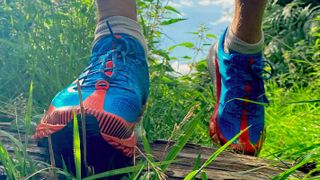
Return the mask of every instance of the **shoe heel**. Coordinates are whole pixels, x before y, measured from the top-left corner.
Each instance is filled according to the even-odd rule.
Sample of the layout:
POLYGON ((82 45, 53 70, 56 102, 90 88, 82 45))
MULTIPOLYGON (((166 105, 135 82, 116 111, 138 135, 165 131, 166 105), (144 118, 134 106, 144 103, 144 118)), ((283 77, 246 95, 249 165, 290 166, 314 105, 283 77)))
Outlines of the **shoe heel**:
POLYGON ((209 74, 211 78, 211 80, 213 84, 213 86, 215 90, 215 95, 217 95, 217 84, 216 80, 217 82, 216 69, 215 60, 217 56, 217 43, 213 44, 210 48, 210 49, 206 59, 207 61, 207 63, 209 74))
POLYGON ((216 83, 216 69, 215 64, 216 52, 217 44, 215 44, 211 46, 208 54, 206 59, 207 61, 207 63, 209 74, 211 78, 212 82, 214 85, 215 87, 216 83))

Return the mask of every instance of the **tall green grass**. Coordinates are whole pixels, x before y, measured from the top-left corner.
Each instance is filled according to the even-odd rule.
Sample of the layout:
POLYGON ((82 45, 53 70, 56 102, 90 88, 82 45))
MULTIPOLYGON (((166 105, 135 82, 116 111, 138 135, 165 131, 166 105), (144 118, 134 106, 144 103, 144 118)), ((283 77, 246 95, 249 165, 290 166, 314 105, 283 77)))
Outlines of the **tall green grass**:
MULTIPOLYGON (((18 139, 9 133, 3 130, 0 130, 0 134, 1 136, 10 140, 14 151, 14 156, 8 153, 7 149, 6 149, 0 141, 0 162, 5 168, 7 175, 9 179, 21 179, 38 178, 42 176, 35 176, 41 173, 39 172, 46 171, 50 171, 51 167, 45 163, 36 161, 31 158, 26 150, 30 147, 28 143, 31 136, 30 129, 32 108, 33 94, 33 87, 32 82, 29 89, 29 96, 26 110, 25 114, 24 131, 23 130, 24 135, 24 139, 18 139)), ((17 132, 21 133, 19 132, 17 128, 17 132)), ((21 135, 19 134, 19 138, 21 135)))
MULTIPOLYGON (((0 102, 5 106, 22 93, 27 100, 25 112, 18 112, 24 115, 22 129, 29 136, 36 118, 31 114, 41 114, 55 94, 75 79, 85 66, 89 57, 95 22, 94 6, 93 1, 77 1, 3 0, 0 9, 0 93, 0 102), (33 89, 28 83, 33 80, 33 89), (30 91, 29 100, 27 95, 30 91)), ((138 177, 142 170, 152 164, 152 168, 155 173, 165 170, 188 141, 209 146, 213 146, 208 133, 208 125, 215 101, 214 88, 209 78, 206 67, 206 63, 201 55, 201 51, 214 40, 214 36, 208 32, 205 27, 200 28, 198 32, 191 32, 196 36, 196 41, 180 42, 175 46, 164 49, 159 48, 163 36, 162 29, 171 24, 185 20, 177 10, 166 3, 156 0, 138 0, 139 10, 139 17, 149 48, 149 59, 151 82, 149 103, 144 116, 143 126, 147 133, 143 138, 146 161, 138 163, 136 167, 130 167, 90 177, 105 177, 120 173, 138 172, 131 177, 138 177), (169 139, 177 142, 172 150, 167 152, 165 162, 159 163, 154 161, 148 143, 156 139, 169 139), (178 59, 189 61, 194 71, 189 74, 180 77, 169 64, 178 59), (194 53, 196 57, 172 57, 171 53, 178 46, 194 53), (197 105, 190 116, 185 116, 197 105)), ((277 53, 267 57, 278 57, 277 61, 271 58, 275 62, 284 59, 281 65, 296 65, 303 68, 293 68, 295 73, 276 65, 277 72, 275 80, 266 81, 267 94, 271 103, 266 109, 266 123, 267 137, 260 155, 263 158, 274 159, 293 167, 276 178, 284 178, 304 164, 312 162, 320 163, 319 153, 320 117, 319 99, 320 99, 319 81, 320 69, 319 55, 320 31, 319 24, 315 23, 312 29, 306 29, 309 38, 301 42, 286 42, 287 38, 276 42, 291 48, 277 49, 277 53), (295 82, 294 78, 303 79, 303 83, 295 82), (293 166, 286 162, 295 162, 293 166)), ((1 130, 1 134, 11 139, 14 145, 15 157, 13 161, 5 149, 1 146, 1 163, 5 165, 9 177, 18 178, 28 177, 35 178, 52 170, 48 165, 42 169, 38 167, 38 163, 31 160, 25 149, 28 144, 27 139, 24 143, 1 130)), ((265 23, 267 30, 266 34, 278 33, 278 30, 288 32, 292 24, 282 25, 281 21, 277 21, 279 29, 267 29, 273 27, 268 19, 265 23)), ((16 114, 1 106, 0 114, 10 114, 10 118, 16 114)), ((276 13, 282 9, 278 6, 268 11, 276 13)), ((307 20, 320 23, 320 17, 307 20)), ((68 173, 57 170, 56 172, 69 177, 68 173)), ((305 23, 303 18, 291 22, 305 23)), ((314 171, 319 170, 319 164, 314 171)), ((282 17, 284 14, 276 14, 282 17)))
POLYGON ((307 163, 315 163, 319 166, 312 172, 319 171, 320 155, 320 137, 319 139, 320 131, 320 113, 319 102, 320 92, 317 86, 305 88, 298 87, 294 87, 289 90, 279 87, 274 83, 270 82, 268 87, 271 104, 267 109, 266 114, 266 128, 267 134, 263 149, 260 155, 261 157, 279 160, 287 166, 293 166, 286 161, 293 161, 295 166, 287 172, 278 177, 285 177, 293 171, 307 163))
POLYGON ((93 29, 95 22, 93 4, 86 1, 43 1, 37 0, 33 1, 25 0, 16 0, 8 1, 6 0, 1 2, 0 12, 1 16, 0 25, 0 47, 1 51, 0 55, 1 69, 0 73, 1 81, 0 89, 1 91, 1 99, 7 100, 15 97, 28 90, 29 82, 33 80, 36 91, 34 95, 35 103, 43 107, 47 105, 53 97, 56 92, 74 80, 81 71, 85 65, 90 53, 91 44, 93 37, 93 29), (7 90, 9 86, 11 90, 7 90))

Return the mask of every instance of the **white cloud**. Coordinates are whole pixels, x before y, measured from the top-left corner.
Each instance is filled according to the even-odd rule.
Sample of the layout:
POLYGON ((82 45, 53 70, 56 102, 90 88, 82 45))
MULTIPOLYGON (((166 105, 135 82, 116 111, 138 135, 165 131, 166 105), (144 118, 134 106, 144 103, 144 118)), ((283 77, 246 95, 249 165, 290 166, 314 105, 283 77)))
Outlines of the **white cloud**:
POLYGON ((177 8, 184 7, 192 7, 194 4, 193 0, 176 0, 174 1, 170 1, 169 4, 170 5, 177 8))
POLYGON ((224 14, 226 15, 224 15, 216 21, 209 23, 214 26, 225 23, 230 23, 232 19, 232 15, 224 14))
POLYGON ((191 71, 190 64, 183 64, 176 61, 171 64, 172 67, 175 71, 180 73, 184 75, 190 73, 191 71))
POLYGON ((169 1, 169 5, 170 5, 177 8, 186 7, 190 7, 207 6, 221 6, 225 8, 226 7, 231 7, 233 5, 234 1, 235 0, 171 0, 173 1, 169 1))
POLYGON ((220 5, 224 7, 229 7, 233 5, 234 1, 235 0, 199 0, 198 3, 199 5, 203 6, 216 5, 220 5))

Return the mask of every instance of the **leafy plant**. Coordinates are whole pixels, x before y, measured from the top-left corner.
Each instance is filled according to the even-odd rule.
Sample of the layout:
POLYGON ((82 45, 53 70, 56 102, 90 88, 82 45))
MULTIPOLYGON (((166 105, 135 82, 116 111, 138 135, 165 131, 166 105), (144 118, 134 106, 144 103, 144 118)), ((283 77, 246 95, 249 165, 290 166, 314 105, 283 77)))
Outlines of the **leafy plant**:
POLYGON ((317 77, 312 74, 318 71, 312 66, 320 60, 313 57, 314 51, 309 48, 314 46, 315 38, 311 33, 315 27, 319 27, 319 21, 315 21, 315 19, 320 13, 320 5, 319 1, 314 1, 310 0, 306 1, 302 0, 284 1, 273 0, 269 5, 266 12, 266 17, 264 23, 264 29, 266 37, 266 56, 274 65, 275 73, 275 77, 281 86, 290 87, 295 84, 297 84, 308 87, 309 81, 317 77))
MULTIPOLYGON (((81 1, 71 0, 67 1, 15 0, 0 0, 0 82, 0 104, 0 117, 4 114, 7 121, 16 118, 18 113, 26 115, 19 125, 19 130, 26 132, 26 137, 19 139, 0 129, 0 135, 9 139, 14 146, 8 150, 0 144, 0 159, 5 168, 9 178, 32 178, 36 179, 53 169, 50 165, 46 164, 39 167, 39 163, 32 160, 26 152, 28 141, 35 119, 32 115, 42 113, 58 90, 62 89, 76 78, 85 66, 90 55, 91 43, 93 39, 93 30, 95 26, 94 1, 87 0, 81 1), (33 86, 28 85, 32 79, 33 86), (9 153, 14 153, 14 159, 9 153)), ((169 5, 169 1, 151 0, 137 0, 139 19, 145 37, 148 43, 148 59, 151 79, 150 96, 144 117, 143 126, 146 130, 143 139, 145 154, 145 161, 140 162, 135 166, 107 172, 91 176, 85 179, 91 179, 121 174, 134 173, 128 176, 133 179, 139 177, 145 168, 151 169, 148 177, 162 178, 163 171, 167 169, 186 143, 190 141, 211 146, 212 142, 207 129, 215 101, 214 88, 207 72, 207 66, 204 56, 204 51, 215 38, 205 25, 200 26, 197 32, 190 32, 195 38, 167 48, 161 48, 161 42, 165 35, 162 30, 168 26, 187 20, 179 10, 169 5), (163 162, 155 162, 148 142, 156 139, 169 139, 177 142, 167 153, 163 162), (176 62, 182 62, 188 64, 190 72, 186 74, 177 73, 171 65, 176 62), (177 57, 173 56, 173 52, 178 48, 183 48, 193 53, 193 56, 182 54, 177 57), (197 105, 189 117, 188 114, 195 104, 197 105)), ((274 79, 266 82, 267 94, 271 103, 266 109, 266 122, 267 136, 260 157, 285 161, 297 161, 296 165, 275 178, 286 178, 300 167, 307 163, 315 162, 319 164, 319 118, 320 110, 319 105, 320 93, 319 89, 320 81, 320 35, 319 0, 274 0, 269 3, 264 24, 266 37, 266 57, 275 64, 276 73, 274 79)), ((80 165, 78 136, 74 136, 77 147, 75 151, 78 156, 76 164, 80 165)), ((70 178, 74 178, 66 172, 56 169, 56 172, 70 178)), ((220 151, 210 158, 207 162, 211 162, 220 151)), ((318 166, 305 177, 319 170, 318 166)), ((76 179, 81 177, 79 166, 76 179)), ((201 178, 207 179, 204 171, 201 178)), ((195 170, 200 169, 196 162, 195 170)))

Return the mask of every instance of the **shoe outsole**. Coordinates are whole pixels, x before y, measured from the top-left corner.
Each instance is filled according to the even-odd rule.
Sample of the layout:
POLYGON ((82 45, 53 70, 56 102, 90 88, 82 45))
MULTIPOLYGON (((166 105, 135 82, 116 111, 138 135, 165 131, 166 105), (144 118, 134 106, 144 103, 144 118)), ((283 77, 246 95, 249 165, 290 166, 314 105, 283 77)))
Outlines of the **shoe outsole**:
MULTIPOLYGON (((104 139, 100 132, 99 122, 95 116, 90 115, 86 115, 85 119, 86 121, 86 129, 87 157, 86 157, 88 165, 92 171, 96 174, 115 169, 131 166, 133 161, 132 157, 129 157, 125 155, 111 144, 104 139)), ((64 163, 69 171, 75 174, 74 154, 73 139, 72 132, 73 134, 73 118, 66 125, 65 127, 51 135, 52 146, 53 154, 55 161, 57 167, 62 168, 64 163)), ((79 122, 79 127, 80 139, 82 145, 83 143, 82 134, 82 130, 81 115, 78 115, 77 118, 79 122)), ((42 145, 48 148, 48 143, 47 138, 42 138, 40 142, 42 145)), ((85 167, 83 163, 81 164, 82 174, 83 177, 87 176, 85 167)), ((112 177, 111 179, 119 179, 124 175, 112 177)), ((83 148, 81 145, 81 151, 83 154, 83 148)), ((82 162, 84 158, 82 153, 82 162)))
MULTIPOLYGON (((136 140, 134 132, 134 126, 139 122, 142 116, 144 109, 143 109, 137 122, 137 123, 131 123, 126 121, 120 117, 111 113, 98 111, 94 109, 86 108, 85 111, 85 116, 93 116, 97 121, 100 129, 100 133, 104 140, 110 144, 116 149, 120 151, 124 154, 129 157, 133 157, 134 149, 136 144, 136 140)), ((43 118, 37 127, 36 132, 33 138, 40 139, 46 137, 51 134, 61 131, 73 119, 74 113, 81 115, 80 107, 76 107, 72 109, 64 110, 56 110, 51 105, 47 114, 43 118)))

